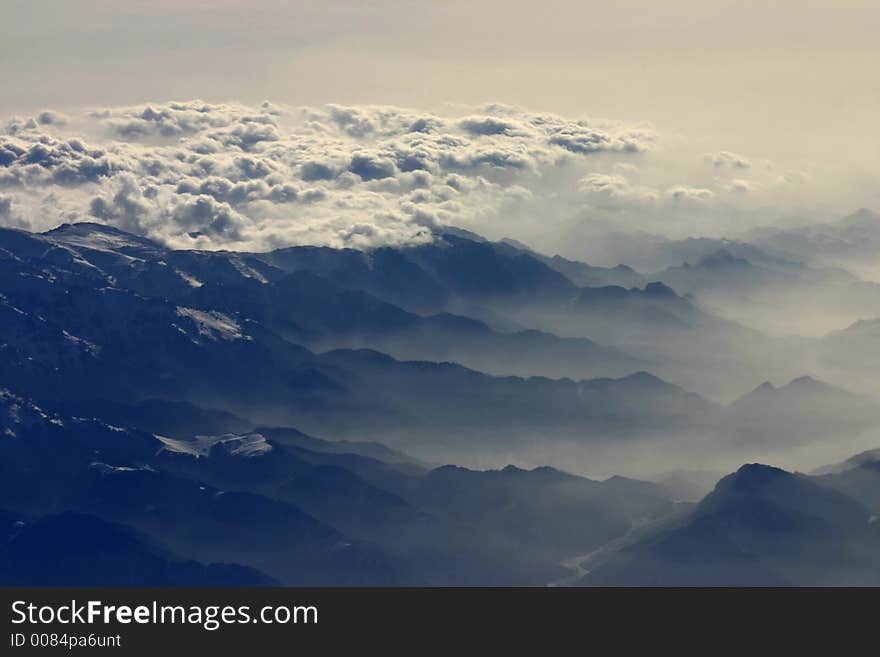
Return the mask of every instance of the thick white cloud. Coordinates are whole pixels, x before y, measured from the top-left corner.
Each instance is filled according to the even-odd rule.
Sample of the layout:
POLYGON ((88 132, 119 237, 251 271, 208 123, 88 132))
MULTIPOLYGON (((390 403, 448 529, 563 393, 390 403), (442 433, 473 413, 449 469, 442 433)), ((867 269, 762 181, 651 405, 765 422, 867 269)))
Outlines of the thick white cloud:
POLYGON ((497 237, 505 235, 538 241, 574 216, 614 217, 622 229, 685 229, 695 218, 708 223, 716 213, 730 218, 732 204, 766 201, 755 193, 782 186, 771 166, 757 168, 746 157, 723 150, 703 157, 712 174, 689 169, 681 163, 694 160, 656 149, 657 137, 648 127, 574 119, 497 104, 456 109, 440 114, 387 106, 286 107, 266 103, 256 106, 189 101, 102 109, 63 115, 46 110, 33 117, 10 119, 0 134, 0 223, 44 230, 66 221, 101 221, 156 239, 178 248, 229 248, 258 250, 293 244, 316 244, 362 248, 429 241, 435 225, 458 224, 497 237))
POLYGON ((435 224, 471 222, 494 214, 508 202, 527 200, 549 172, 605 154, 626 159, 650 149, 655 137, 649 129, 532 113, 499 104, 470 109, 465 115, 447 116, 382 106, 288 108, 265 103, 257 107, 194 101, 130 107, 107 108, 64 117, 48 110, 33 118, 12 119, 0 137, 0 189, 5 190, 0 221, 11 225, 11 203, 21 208, 21 221, 35 229, 45 229, 61 221, 90 220, 106 222, 181 247, 262 249, 284 244, 309 243, 365 247, 426 241, 435 224))

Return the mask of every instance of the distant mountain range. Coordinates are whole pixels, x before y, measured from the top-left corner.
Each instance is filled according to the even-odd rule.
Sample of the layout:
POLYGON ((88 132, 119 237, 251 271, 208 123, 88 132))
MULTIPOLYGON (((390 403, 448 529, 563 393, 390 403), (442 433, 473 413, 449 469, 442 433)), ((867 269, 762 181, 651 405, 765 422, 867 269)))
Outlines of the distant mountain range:
POLYGON ((880 240, 880 212, 862 208, 842 218, 820 221, 794 216, 746 230, 732 238, 693 236, 679 240, 645 232, 625 232, 610 222, 590 218, 574 226, 563 236, 561 252, 569 258, 594 260, 602 265, 625 263, 639 272, 657 271, 686 262, 694 263, 721 249, 730 250, 735 256, 748 259, 755 264, 765 264, 754 257, 757 253, 791 262, 817 267, 841 267, 860 275, 876 272, 876 255, 880 240))
POLYGON ((747 237, 756 244, 790 259, 810 263, 846 267, 858 272, 876 272, 876 255, 880 242, 880 214, 871 210, 863 208, 839 220, 825 223, 802 223, 798 225, 760 228, 751 232, 747 237))
POLYGON ((756 328, 780 335, 792 334, 791 313, 798 313, 798 329, 809 335, 821 336, 831 330, 848 324, 858 318, 880 316, 880 284, 860 280, 845 270, 828 267, 811 267, 771 255, 752 245, 728 244, 722 248, 706 255, 692 263, 687 262, 650 275, 650 279, 662 281, 681 294, 692 296, 716 311, 756 328))
MULTIPOLYGON (((370 439, 412 450, 432 460, 457 460, 467 451, 472 461, 505 449, 541 460, 531 436, 581 444, 622 436, 752 432, 760 437, 779 430, 777 421, 730 411, 642 371, 648 365, 710 389, 713 381, 731 386, 760 366, 769 371, 789 353, 760 335, 709 314, 659 282, 642 288, 579 287, 529 253, 510 245, 446 234, 436 245, 368 252, 297 247, 264 254, 170 251, 157 244, 99 224, 73 224, 39 235, 10 230, 0 231, 0 311, 4 358, 0 372, 18 392, 66 411, 88 410, 128 426, 142 426, 144 416, 155 418, 150 429, 210 433, 237 432, 260 425, 290 425, 340 438, 370 439), (505 332, 476 319, 447 312, 453 307, 482 307, 485 313, 567 330, 574 336, 563 338, 533 329, 505 332), (372 294, 401 299, 411 292, 436 315, 421 315, 372 294), (642 360, 593 341, 588 334, 623 343, 642 354, 642 360), (725 377, 706 377, 706 367, 724 368, 725 377)), ((827 388, 828 402, 815 407, 823 423, 861 430, 877 418, 871 409, 834 405, 842 399, 827 388)), ((799 410, 794 399, 777 403, 776 415, 799 410)))
POLYGON ((871 581, 875 501, 874 460, 867 458, 807 477, 754 465, 724 479, 700 502, 718 471, 752 459, 866 437, 880 425, 880 407, 863 389, 853 392, 803 373, 850 367, 868 377, 875 333, 871 319, 819 339, 775 339, 712 311, 714 303, 773 287, 847 289, 859 281, 830 267, 802 265, 753 246, 728 245, 695 262, 646 276, 626 266, 604 267, 540 254, 512 240, 492 242, 461 230, 438 231, 430 244, 367 251, 297 246, 264 253, 178 251, 105 225, 80 223, 39 234, 0 228, 0 534, 0 582, 9 583, 375 585, 541 585, 568 577, 565 564, 578 555, 591 555, 584 583, 842 583, 871 581), (660 483, 609 475, 629 466, 660 483), (840 545, 825 549, 818 540, 824 523, 840 545), (66 547, 57 539, 67 531, 81 538, 66 547), (777 388, 768 382, 735 398, 762 380, 791 381, 777 388), (41 559, 59 564, 41 572, 41 559))

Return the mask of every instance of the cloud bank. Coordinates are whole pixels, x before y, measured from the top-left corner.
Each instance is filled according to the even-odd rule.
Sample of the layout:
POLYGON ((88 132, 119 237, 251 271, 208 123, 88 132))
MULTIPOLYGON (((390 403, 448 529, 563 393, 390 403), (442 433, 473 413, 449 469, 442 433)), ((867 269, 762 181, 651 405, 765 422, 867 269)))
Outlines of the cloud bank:
POLYGON ((727 197, 742 196, 756 188, 745 176, 752 164, 747 158, 724 151, 702 156, 713 173, 708 183, 674 181, 661 184, 640 182, 642 161, 654 152, 659 137, 648 127, 565 117, 496 104, 439 114, 386 106, 286 107, 265 102, 258 107, 193 101, 91 110, 75 114, 44 111, 33 117, 10 119, 0 135, 0 224, 44 231, 62 222, 101 221, 181 248, 262 250, 292 244, 314 244, 360 248, 430 241, 434 226, 453 224, 504 234, 507 221, 515 229, 516 216, 527 216, 535 231, 552 225, 556 212, 634 212, 653 217, 681 207, 706 207, 727 197))

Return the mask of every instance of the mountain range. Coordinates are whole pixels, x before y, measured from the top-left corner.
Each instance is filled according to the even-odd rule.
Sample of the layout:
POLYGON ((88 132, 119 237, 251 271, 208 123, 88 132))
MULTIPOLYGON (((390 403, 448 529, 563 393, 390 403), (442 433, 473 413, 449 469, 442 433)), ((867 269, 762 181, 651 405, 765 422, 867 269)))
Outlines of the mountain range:
POLYGON ((65 570, 62 581, 124 584, 265 583, 312 585, 545 583, 560 571, 557 562, 570 551, 590 549, 626 531, 634 518, 662 516, 675 506, 658 485, 619 478, 598 482, 548 468, 475 471, 449 466, 428 470, 390 450, 382 451, 385 461, 356 452, 377 452, 375 444, 362 448, 329 442, 289 429, 265 429, 258 433, 173 438, 110 425, 101 421, 55 414, 4 390, 0 398, 3 436, 0 496, 9 539, 6 551, 0 553, 0 573, 8 573, 8 581, 32 584, 48 582, 65 570), (90 535, 68 549, 55 539, 35 552, 23 546, 73 530, 90 535), (58 571, 40 571, 39 562, 50 555, 59 562, 58 571), (106 557, 115 564, 110 571, 98 573, 106 557))
POLYGON ((439 230, 430 244, 363 251, 301 246, 267 252, 179 251, 102 224, 77 223, 39 234, 0 228, 0 527, 6 538, 0 553, 0 581, 11 583, 373 585, 540 585, 564 579, 572 556, 592 554, 583 584, 729 583, 788 584, 869 582, 877 493, 871 459, 809 477, 756 465, 740 468, 700 499, 711 478, 686 473, 724 470, 751 458, 826 451, 867 439, 880 423, 880 410, 865 388, 851 391, 804 373, 835 372, 836 356, 873 345, 872 319, 818 339, 773 337, 730 318, 718 299, 773 286, 852 286, 859 280, 822 265, 802 265, 752 247, 727 247, 698 261, 646 275, 626 266, 604 267, 539 253, 510 239, 495 243, 463 230, 439 230), (822 548, 821 531, 833 531, 838 548, 822 548), (67 531, 82 537, 67 548, 57 539, 67 531), (695 551, 706 557, 700 568, 687 569, 695 551), (58 564, 54 570, 39 569, 45 559, 58 564))

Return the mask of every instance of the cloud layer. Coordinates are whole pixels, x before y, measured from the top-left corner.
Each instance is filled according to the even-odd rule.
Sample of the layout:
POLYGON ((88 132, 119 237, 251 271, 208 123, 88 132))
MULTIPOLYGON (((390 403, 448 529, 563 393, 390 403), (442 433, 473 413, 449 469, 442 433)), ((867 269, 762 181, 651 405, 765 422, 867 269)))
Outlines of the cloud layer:
POLYGON ((529 239, 554 231, 572 217, 614 218, 625 229, 651 229, 718 215, 779 180, 791 182, 765 162, 758 166, 744 156, 727 151, 691 154, 688 167, 657 148, 659 138, 649 127, 562 117, 498 104, 452 109, 443 114, 385 106, 286 107, 265 102, 258 106, 188 102, 106 108, 77 113, 40 112, 36 116, 10 119, 0 134, 0 224, 44 231, 62 222, 100 221, 182 248, 262 250, 292 244, 315 244, 361 248, 428 241, 435 226, 453 224, 480 230, 492 236, 508 235, 529 239))
POLYGON ((650 149, 655 136, 649 129, 563 118, 495 104, 450 116, 380 106, 287 108, 264 103, 258 107, 190 102, 94 110, 74 117, 46 111, 33 118, 10 120, 0 138, 0 223, 44 229, 63 221, 101 221, 183 248, 269 248, 283 244, 306 243, 360 247, 430 240, 430 228, 441 223, 469 223, 497 212, 507 199, 527 198, 548 171, 605 153, 629 158, 650 149))

